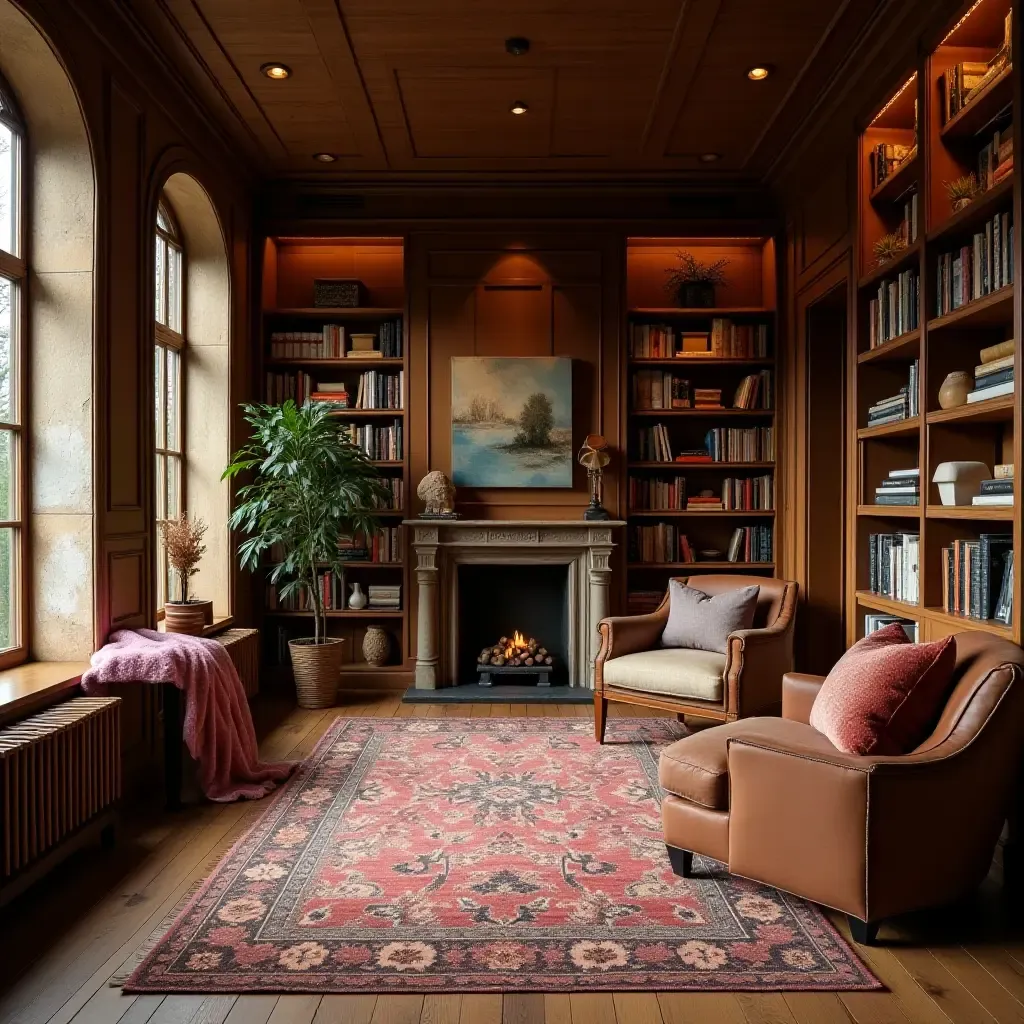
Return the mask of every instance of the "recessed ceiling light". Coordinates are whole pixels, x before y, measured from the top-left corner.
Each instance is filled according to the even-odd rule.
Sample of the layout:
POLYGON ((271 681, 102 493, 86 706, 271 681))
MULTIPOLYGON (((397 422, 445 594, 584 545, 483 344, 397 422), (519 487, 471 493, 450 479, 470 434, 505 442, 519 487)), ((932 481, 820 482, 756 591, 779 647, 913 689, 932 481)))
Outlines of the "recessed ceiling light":
POLYGON ((273 80, 283 80, 288 78, 292 73, 290 68, 286 65, 276 62, 269 62, 261 65, 260 70, 265 76, 273 80))
POLYGON ((516 101, 511 107, 510 111, 512 114, 517 116, 524 115, 528 112, 528 108, 525 103, 516 101))
POLYGON ((530 50, 530 40, 524 37, 511 37, 505 40, 505 46, 506 50, 510 55, 519 56, 525 55, 530 50))
POLYGON ((747 77, 753 81, 761 81, 765 79, 769 76, 771 70, 769 66, 755 66, 747 69, 747 77))
POLYGON ((713 152, 708 152, 700 154, 699 158, 700 162, 709 163, 717 162, 720 158, 720 154, 713 152))
POLYGON ((314 159, 323 163, 334 163, 337 158, 334 154, 327 152, 319 152, 314 154, 313 155, 314 159))

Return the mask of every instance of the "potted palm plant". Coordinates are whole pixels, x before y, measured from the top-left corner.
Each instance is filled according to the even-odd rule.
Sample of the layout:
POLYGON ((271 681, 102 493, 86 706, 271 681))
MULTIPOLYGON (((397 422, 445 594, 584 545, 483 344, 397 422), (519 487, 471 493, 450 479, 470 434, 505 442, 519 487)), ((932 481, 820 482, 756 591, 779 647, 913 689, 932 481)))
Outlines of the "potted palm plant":
POLYGON ((343 639, 328 636, 319 576, 324 569, 340 573, 339 544, 358 534, 371 535, 379 526, 371 509, 384 506, 387 492, 364 452, 345 438, 325 405, 308 401, 300 408, 290 399, 280 406, 243 405, 246 422, 253 428, 249 443, 237 452, 222 476, 229 479, 250 471, 254 478, 238 490, 238 503, 230 519, 230 526, 248 536, 238 548, 241 567, 256 572, 270 554, 269 582, 280 585, 280 597, 303 596, 313 619, 313 636, 289 640, 299 705, 308 709, 333 706, 340 678, 343 639))

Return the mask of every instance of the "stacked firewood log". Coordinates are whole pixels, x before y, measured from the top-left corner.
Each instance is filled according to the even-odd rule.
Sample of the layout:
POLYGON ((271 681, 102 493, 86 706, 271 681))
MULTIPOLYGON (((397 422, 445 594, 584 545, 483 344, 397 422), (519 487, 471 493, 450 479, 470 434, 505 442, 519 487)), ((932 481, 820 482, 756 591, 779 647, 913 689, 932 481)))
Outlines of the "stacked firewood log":
POLYGON ((478 664, 494 666, 530 667, 537 666, 549 666, 553 664, 553 656, 532 637, 527 638, 517 631, 512 637, 501 637, 496 645, 482 649, 478 657, 478 664))

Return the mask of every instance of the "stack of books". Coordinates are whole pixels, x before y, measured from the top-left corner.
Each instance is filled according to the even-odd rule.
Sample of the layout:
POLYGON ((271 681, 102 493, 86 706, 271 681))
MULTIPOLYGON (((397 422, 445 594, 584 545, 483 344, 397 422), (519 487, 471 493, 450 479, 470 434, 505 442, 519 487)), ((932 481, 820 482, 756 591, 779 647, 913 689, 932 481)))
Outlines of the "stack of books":
POLYGON ((363 410, 398 410, 403 408, 404 380, 404 371, 400 371, 396 374, 388 374, 374 370, 360 374, 355 408, 363 410))
POLYGON ((652 525, 630 526, 627 534, 629 561, 633 563, 654 564, 664 564, 678 561, 689 562, 694 560, 693 553, 686 536, 680 533, 676 526, 668 523, 657 523, 652 525))
MULTIPOLYGON (((630 356, 635 359, 662 358, 670 358, 676 355, 676 333, 674 328, 668 325, 650 324, 633 324, 631 328, 630 341, 630 356)), ((705 342, 705 352, 707 347, 705 342)))
POLYGON ((399 609, 401 605, 400 593, 401 585, 378 585, 367 586, 368 602, 368 607, 382 609, 399 609))
POLYGON ((385 358, 402 358, 404 349, 402 319, 381 323, 379 338, 381 355, 385 358))
POLYGON ((394 527, 384 527, 375 532, 370 541, 367 553, 371 562, 378 563, 395 563, 400 562, 402 557, 401 532, 401 526, 394 527))
POLYGON ((637 370, 633 376, 632 388, 633 408, 639 410, 682 409, 691 408, 693 404, 693 393, 689 380, 674 376, 671 372, 666 372, 655 370, 637 370))
POLYGON ((314 386, 312 378, 308 373, 300 372, 294 374, 282 373, 266 373, 265 398, 267 404, 276 405, 283 404, 286 400, 291 399, 301 406, 307 398, 312 395, 314 386))
POLYGON ((972 506, 1007 507, 1014 505, 1014 464, 997 464, 994 468, 994 475, 992 479, 982 481, 980 493, 972 498, 972 506))
POLYGON ((916 621, 889 614, 877 613, 867 613, 864 618, 864 632, 865 636, 896 622, 903 627, 905 633, 910 641, 916 643, 919 635, 918 625, 916 621))
POLYGON ((312 401, 325 403, 335 409, 345 409, 349 407, 349 397, 346 386, 343 382, 325 382, 317 385, 315 391, 309 396, 312 401))
POLYGON ((768 354, 768 324, 737 324, 726 318, 714 318, 711 322, 710 347, 712 356, 720 358, 766 358, 768 354))
POLYGON ((722 394, 722 388, 695 388, 693 391, 693 406, 697 409, 722 409, 722 404, 721 400, 722 394))
POLYGON ((869 300, 869 344, 871 348, 916 329, 919 325, 918 311, 919 305, 919 276, 917 270, 909 269, 902 272, 894 279, 884 280, 879 283, 876 297, 869 300))
POLYGON ((397 418, 391 426, 362 426, 355 424, 347 424, 341 428, 342 435, 355 445, 364 451, 368 458, 375 461, 401 461, 403 457, 402 421, 397 418))
POLYGON ((1012 62, 1012 12, 1008 12, 1004 20, 1004 41, 996 53, 989 61, 963 61, 947 69, 940 80, 942 88, 942 111, 944 124, 954 117, 1012 62))
POLYGON ((675 457, 674 461, 678 463, 692 464, 709 463, 714 461, 712 456, 707 449, 694 449, 684 451, 675 457))
POLYGON ((274 332, 270 334, 270 355, 272 359, 321 359, 340 358, 345 352, 345 329, 342 325, 325 324, 319 332, 298 331, 274 332))
POLYGON ((1014 280, 1013 246, 1014 228, 1011 211, 1007 211, 996 215, 984 225, 984 229, 974 234, 971 244, 963 246, 958 250, 940 255, 937 261, 936 316, 942 316, 968 303, 1009 285, 1014 280))
POLYGON ((368 547, 365 535, 361 533, 357 533, 349 538, 338 539, 338 559, 345 561, 364 561, 368 559, 368 547))
POLYGON ((772 526, 749 526, 736 528, 733 532, 728 549, 727 558, 729 562, 771 562, 773 557, 773 547, 772 526))
POLYGON ((673 461, 673 457, 668 432, 664 424, 657 424, 651 427, 639 430, 638 435, 637 455, 640 461, 667 462, 673 461))
POLYGON ((990 142, 989 140, 978 154, 976 179, 979 191, 986 191, 993 187, 1009 175, 1013 168, 1013 127, 1012 123, 1001 130, 996 130, 990 142))
POLYGON ((687 496, 686 507, 686 511, 721 511, 724 507, 721 496, 715 496, 711 491, 702 491, 700 495, 687 496))
POLYGON ((920 472, 918 468, 913 469, 893 470, 875 491, 875 504, 881 505, 904 506, 915 506, 920 504, 920 472))
POLYGON ((734 395, 733 407, 739 409, 769 409, 773 408, 772 377, 771 371, 763 370, 758 373, 744 377, 740 383, 734 395))
POLYGON ((901 388, 897 395, 885 398, 868 408, 868 426, 873 427, 901 421, 918 415, 919 388, 918 384, 919 370, 919 361, 915 360, 910 366, 908 384, 901 388))
POLYGON ((950 546, 942 549, 943 589, 943 608, 950 613, 985 620, 999 617, 1006 609, 1000 607, 1008 566, 1012 573, 1012 533, 981 534, 978 539, 955 540, 950 546))
POLYGON ((895 173, 902 165, 915 158, 917 154, 917 144, 879 143, 874 148, 870 156, 872 179, 872 187, 876 188, 895 173))
POLYGON ((919 534, 900 533, 896 534, 871 534, 868 539, 869 565, 869 589, 873 592, 891 599, 913 604, 919 603, 920 591, 919 554, 920 542, 919 534))
POLYGON ((981 362, 975 369, 975 388, 968 396, 967 402, 972 403, 1013 394, 1014 388, 1014 374, 1015 342, 1011 340, 983 349, 980 354, 981 362))

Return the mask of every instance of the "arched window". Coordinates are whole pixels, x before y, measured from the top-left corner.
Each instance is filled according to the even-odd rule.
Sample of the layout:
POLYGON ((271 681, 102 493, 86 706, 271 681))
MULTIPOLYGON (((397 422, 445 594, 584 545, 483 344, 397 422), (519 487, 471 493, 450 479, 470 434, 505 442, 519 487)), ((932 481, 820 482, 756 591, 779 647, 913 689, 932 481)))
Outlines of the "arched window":
MULTIPOLYGON (((183 483, 183 416, 184 412, 182 362, 185 340, 183 332, 185 299, 183 286, 185 262, 180 232, 169 205, 162 200, 158 206, 155 239, 155 371, 156 461, 155 472, 156 494, 156 516, 158 523, 179 514, 184 506, 183 483)), ((163 544, 158 542, 157 607, 160 614, 173 586, 163 544)))
POLYGON ((5 82, 0 77, 0 667, 24 658, 25 646, 23 611, 25 605, 24 582, 24 532, 22 519, 25 502, 24 460, 22 456, 22 373, 24 342, 24 311, 26 300, 27 266, 24 258, 25 202, 22 185, 23 123, 5 82))

